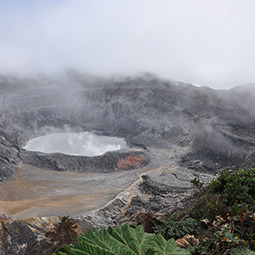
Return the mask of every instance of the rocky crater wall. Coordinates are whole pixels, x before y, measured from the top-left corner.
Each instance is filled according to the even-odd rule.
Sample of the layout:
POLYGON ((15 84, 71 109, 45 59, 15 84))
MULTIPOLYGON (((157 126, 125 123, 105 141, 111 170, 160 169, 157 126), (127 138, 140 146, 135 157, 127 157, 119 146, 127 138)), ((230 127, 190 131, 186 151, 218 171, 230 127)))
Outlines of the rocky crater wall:
MULTIPOLYGON (((217 91, 203 87, 199 88, 188 84, 165 81, 153 76, 144 76, 127 79, 97 82, 93 84, 86 82, 86 78, 77 80, 73 78, 62 84, 52 84, 43 82, 39 80, 20 82, 16 80, 9 80, 7 85, 2 81, 2 92, 0 98, 1 111, 0 120, 0 126, 2 137, 12 145, 9 149, 20 150, 21 146, 31 138, 52 132, 54 129, 63 130, 67 128, 72 130, 89 131, 94 130, 100 134, 123 137, 129 144, 138 145, 142 148, 171 148, 175 146, 184 148, 183 155, 178 155, 181 165, 202 171, 215 171, 228 165, 239 167, 244 164, 248 155, 251 163, 251 153, 254 149, 254 136, 252 131, 255 126, 254 107, 253 103, 254 93, 249 93, 250 87, 239 88, 228 91, 217 91)), ((63 162, 57 166, 60 155, 50 155, 51 160, 44 155, 33 153, 26 153, 21 150, 19 158, 30 164, 46 165, 55 169, 67 169, 63 162)), ((112 161, 110 165, 116 168, 121 157, 114 153, 104 155, 105 160, 112 161)), ((97 158, 93 161, 84 158, 82 163, 89 169, 102 168, 95 162, 102 160, 97 158)), ((5 164, 4 176, 10 176, 12 171, 6 162, 9 156, 1 157, 1 164, 5 164)), ((6 152, 6 145, 3 145, 2 154, 6 152)), ((73 163, 71 168, 77 171, 73 163)), ((70 162, 73 158, 67 157, 70 162)))

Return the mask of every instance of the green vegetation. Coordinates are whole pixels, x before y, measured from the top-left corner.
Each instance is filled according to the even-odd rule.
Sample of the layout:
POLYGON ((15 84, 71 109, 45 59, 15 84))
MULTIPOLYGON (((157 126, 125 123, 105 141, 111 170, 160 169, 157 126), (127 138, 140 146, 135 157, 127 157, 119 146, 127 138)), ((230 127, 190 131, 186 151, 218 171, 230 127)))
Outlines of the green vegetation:
POLYGON ((194 219, 186 216, 180 220, 166 219, 162 221, 155 219, 154 218, 153 222, 155 226, 154 229, 155 233, 163 235, 165 239, 175 238, 179 238, 183 236, 188 233, 192 233, 197 225, 197 221, 194 219))
POLYGON ((255 250, 255 169, 242 170, 242 169, 233 173, 228 170, 224 170, 220 175, 205 188, 199 192, 192 206, 178 213, 178 216, 183 215, 194 218, 199 223, 195 232, 195 236, 199 239, 199 244, 196 248, 194 254, 236 254, 239 249, 247 252, 238 254, 254 254, 250 252, 255 250), (244 247, 242 248, 236 249, 239 247, 244 247))
POLYGON ((143 221, 138 222, 138 226, 132 227, 126 225, 116 228, 109 227, 107 230, 89 231, 84 234, 79 236, 77 244, 61 247, 54 255, 74 254, 103 254, 108 255, 117 254, 159 254, 157 255, 166 254, 170 255, 181 254, 208 255, 206 254, 219 255, 227 254, 234 255, 254 255, 255 245, 255 169, 246 169, 232 173, 228 170, 224 170, 219 177, 210 183, 207 187, 203 187, 202 183, 196 179, 191 182, 198 188, 198 193, 191 206, 168 217, 164 217, 157 220, 151 212, 142 214, 143 221))
POLYGON ((174 239, 171 239, 167 241, 160 235, 151 234, 144 232, 144 228, 140 225, 135 228, 131 228, 128 224, 115 228, 110 227, 106 230, 101 230, 93 232, 89 231, 84 234, 80 235, 78 239, 79 240, 78 244, 66 246, 60 249, 53 254, 56 255, 63 255, 67 254, 76 255, 80 254, 101 255, 151 255, 155 254, 160 255, 189 255, 190 253, 176 246, 174 239))
POLYGON ((246 203, 250 207, 254 206, 255 198, 255 169, 251 169, 243 170, 242 169, 234 173, 230 173, 229 170, 224 170, 219 177, 210 184, 210 189, 209 189, 211 193, 224 193, 227 198, 228 205, 231 205, 237 202, 240 203, 246 203))

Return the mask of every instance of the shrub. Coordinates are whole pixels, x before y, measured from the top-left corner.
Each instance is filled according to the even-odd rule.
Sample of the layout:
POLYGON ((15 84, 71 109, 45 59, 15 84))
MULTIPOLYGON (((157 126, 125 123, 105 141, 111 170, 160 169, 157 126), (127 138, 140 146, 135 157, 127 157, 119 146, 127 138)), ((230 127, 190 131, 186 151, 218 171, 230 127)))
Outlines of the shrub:
POLYGON ((228 201, 228 205, 233 205, 236 201, 240 203, 240 202, 247 203, 247 204, 252 206, 254 204, 255 200, 255 169, 249 169, 245 170, 241 169, 242 170, 239 170, 234 173, 230 173, 229 170, 224 170, 217 179, 212 182, 209 187, 209 192, 214 193, 222 193, 226 194, 228 201))
POLYGON ((156 233, 162 234, 166 239, 175 238, 179 238, 185 235, 185 234, 189 234, 192 233, 197 225, 197 221, 194 219, 186 216, 179 221, 170 219, 164 221, 160 221, 155 219, 153 221, 155 226, 154 228, 156 233))

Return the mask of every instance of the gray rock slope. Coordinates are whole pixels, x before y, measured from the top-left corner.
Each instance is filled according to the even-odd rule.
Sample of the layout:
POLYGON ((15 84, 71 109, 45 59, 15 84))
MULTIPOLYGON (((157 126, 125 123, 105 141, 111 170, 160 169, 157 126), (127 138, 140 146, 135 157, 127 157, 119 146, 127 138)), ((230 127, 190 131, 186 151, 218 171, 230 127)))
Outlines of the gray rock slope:
MULTIPOLYGON (((178 159, 180 165, 197 170, 212 172, 227 166, 237 167, 244 166, 253 166, 255 112, 254 99, 254 90, 252 86, 238 87, 228 91, 218 91, 203 87, 196 87, 189 84, 178 83, 160 79, 152 75, 147 75, 131 78, 125 78, 117 80, 103 80, 73 75, 66 79, 61 80, 39 79, 17 79, 10 77, 0 77, 0 110, 0 163, 1 167, 0 176, 2 180, 9 178, 13 172, 10 162, 14 163, 21 160, 29 164, 42 166, 47 164, 58 170, 70 170, 70 158, 62 157, 62 166, 58 168, 59 156, 42 156, 38 154, 25 152, 22 147, 30 138, 58 130, 68 129, 77 130, 93 130, 100 134, 124 137, 131 145, 143 148, 171 148, 175 147, 184 148, 178 159)), ((97 167, 95 160, 87 163, 87 169, 93 171, 104 166, 97 167), (88 166, 95 163, 96 167, 88 166)), ((105 168, 117 167, 112 162, 108 167, 106 162, 105 168)), ((76 166, 71 168, 75 170, 80 169, 76 166)), ((113 157, 113 161, 119 161, 113 157)))

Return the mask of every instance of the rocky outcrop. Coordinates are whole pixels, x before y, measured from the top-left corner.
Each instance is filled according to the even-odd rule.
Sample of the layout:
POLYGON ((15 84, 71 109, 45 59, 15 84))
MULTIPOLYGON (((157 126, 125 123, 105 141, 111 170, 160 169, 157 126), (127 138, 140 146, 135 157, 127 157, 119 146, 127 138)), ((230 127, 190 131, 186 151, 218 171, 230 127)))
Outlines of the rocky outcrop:
POLYGON ((138 223, 135 220, 138 215, 145 212, 150 212, 156 215, 162 215, 169 214, 177 208, 181 208, 186 204, 192 201, 192 199, 197 190, 192 184, 191 181, 195 178, 199 179, 204 185, 208 184, 215 176, 207 173, 200 173, 171 165, 167 167, 141 175, 141 179, 129 188, 120 193, 113 201, 106 206, 94 214, 97 215, 106 222, 106 225, 119 225, 128 222, 138 223))
POLYGON ((67 217, 42 217, 40 218, 36 218, 25 220, 8 220, 0 221, 0 255, 12 255, 16 254, 21 255, 47 255, 53 253, 57 248, 61 247, 66 244, 74 243, 78 235, 85 231, 89 229, 94 229, 89 222, 87 225, 84 219, 81 226, 79 224, 79 220, 71 219, 67 217))
POLYGON ((47 238, 46 233, 53 230, 54 228, 61 220, 58 216, 53 218, 36 218, 24 221, 15 220, 8 220, 0 222, 0 254, 4 255, 15 254, 25 255, 40 254, 49 254, 53 251, 50 246, 53 244, 49 238, 47 238))
POLYGON ((13 175, 14 171, 14 166, 19 162, 18 153, 18 149, 12 144, 7 141, 4 137, 0 135, 0 183, 7 180, 13 175))

